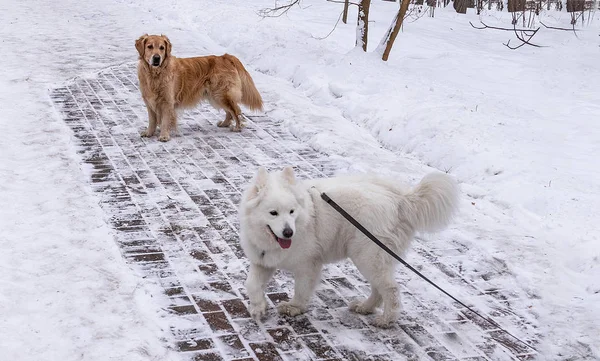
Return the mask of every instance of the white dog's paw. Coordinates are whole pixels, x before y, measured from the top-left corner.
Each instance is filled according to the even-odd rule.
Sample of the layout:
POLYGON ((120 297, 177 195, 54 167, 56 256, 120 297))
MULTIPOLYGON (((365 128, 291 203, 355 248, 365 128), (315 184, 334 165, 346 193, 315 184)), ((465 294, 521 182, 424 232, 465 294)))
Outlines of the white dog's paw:
POLYGON ((248 307, 248 310, 252 318, 256 319, 254 320, 259 320, 265 315, 267 307, 266 299, 262 299, 261 301, 257 303, 253 303, 251 302, 248 307))
POLYGON ((306 308, 295 305, 289 302, 282 302, 277 305, 277 309, 280 314, 285 315, 292 316, 296 316, 306 312, 306 308))
POLYGON ((366 315, 371 314, 374 312, 375 308, 373 307, 369 307, 364 300, 356 299, 358 300, 355 300, 351 301, 348 307, 351 312, 355 312, 356 313, 366 315))
POLYGON ((393 314, 392 315, 388 315, 384 314, 376 316, 374 321, 374 325, 377 327, 382 328, 389 328, 394 324, 397 319, 397 316, 393 314))

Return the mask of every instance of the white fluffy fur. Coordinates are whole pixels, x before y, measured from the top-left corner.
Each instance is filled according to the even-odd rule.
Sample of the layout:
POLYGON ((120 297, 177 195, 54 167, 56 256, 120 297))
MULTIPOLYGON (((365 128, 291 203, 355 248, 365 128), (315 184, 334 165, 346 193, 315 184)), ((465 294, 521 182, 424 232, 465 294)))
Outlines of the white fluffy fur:
POLYGON ((392 180, 369 176, 342 177, 304 181, 296 181, 292 167, 287 167, 281 172, 269 173, 262 167, 245 192, 240 206, 241 244, 251 263, 246 285, 250 303, 249 308, 252 317, 259 318, 264 315, 267 305, 264 293, 266 286, 276 269, 285 269, 293 272, 295 283, 294 295, 290 302, 283 302, 278 305, 278 312, 293 316, 305 312, 309 301, 319 280, 322 265, 350 258, 362 274, 370 283, 372 292, 368 299, 350 303, 350 310, 363 314, 373 313, 383 302, 383 314, 376 318, 376 326, 387 327, 396 320, 400 306, 398 286, 394 279, 395 260, 365 236, 322 199, 320 193, 325 192, 372 233, 398 254, 403 255, 416 231, 435 231, 446 227, 458 207, 458 187, 450 176, 440 173, 429 174, 412 190, 401 186, 392 180), (279 238, 283 238, 282 230, 287 227, 293 230, 291 248, 282 249, 272 232, 279 238))

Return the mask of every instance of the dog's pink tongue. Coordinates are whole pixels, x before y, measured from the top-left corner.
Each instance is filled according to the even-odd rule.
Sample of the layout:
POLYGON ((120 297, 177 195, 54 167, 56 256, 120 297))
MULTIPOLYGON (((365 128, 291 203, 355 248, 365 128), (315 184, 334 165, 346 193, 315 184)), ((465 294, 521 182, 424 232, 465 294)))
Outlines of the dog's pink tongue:
POLYGON ((291 239, 287 239, 277 238, 277 240, 281 247, 285 249, 289 248, 291 245, 291 239))

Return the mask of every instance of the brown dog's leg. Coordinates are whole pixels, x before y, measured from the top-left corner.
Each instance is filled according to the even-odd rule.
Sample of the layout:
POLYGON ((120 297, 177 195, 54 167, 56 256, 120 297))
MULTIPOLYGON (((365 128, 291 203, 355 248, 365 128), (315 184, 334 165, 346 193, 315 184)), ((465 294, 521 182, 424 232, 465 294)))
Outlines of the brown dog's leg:
POLYGON ((241 110, 239 106, 235 103, 233 103, 234 111, 235 111, 234 116, 236 123, 235 127, 232 128, 232 131, 239 132, 241 131, 243 124, 241 120, 241 110))
POLYGON ((218 123, 217 124, 218 127, 229 127, 231 124, 232 118, 233 120, 232 116, 229 111, 226 110, 226 118, 218 123))
POLYGON ((156 130, 157 124, 157 117, 156 113, 147 106, 148 115, 149 121, 147 129, 141 133, 142 138, 143 137, 152 137, 154 134, 156 130))
POLYGON ((176 119, 176 114, 173 106, 163 105, 161 110, 161 115, 160 117, 161 121, 160 130, 159 141, 166 142, 170 140, 170 134, 171 127, 175 125, 176 119))
POLYGON ((224 99, 225 111, 234 119, 236 123, 234 127, 233 126, 232 131, 236 132, 240 132, 242 127, 241 118, 240 120, 241 110, 240 108, 235 101, 228 96, 224 99))

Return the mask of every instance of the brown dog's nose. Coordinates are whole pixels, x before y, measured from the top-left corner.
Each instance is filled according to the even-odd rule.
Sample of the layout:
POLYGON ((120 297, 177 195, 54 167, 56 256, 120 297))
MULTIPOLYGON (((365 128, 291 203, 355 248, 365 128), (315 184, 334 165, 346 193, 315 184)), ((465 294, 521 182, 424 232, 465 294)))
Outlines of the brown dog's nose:
POLYGON ((152 64, 153 66, 157 66, 160 65, 160 55, 154 55, 152 58, 152 64))

